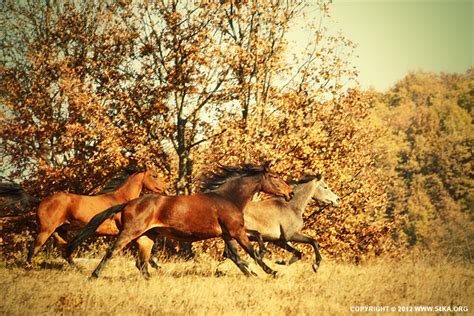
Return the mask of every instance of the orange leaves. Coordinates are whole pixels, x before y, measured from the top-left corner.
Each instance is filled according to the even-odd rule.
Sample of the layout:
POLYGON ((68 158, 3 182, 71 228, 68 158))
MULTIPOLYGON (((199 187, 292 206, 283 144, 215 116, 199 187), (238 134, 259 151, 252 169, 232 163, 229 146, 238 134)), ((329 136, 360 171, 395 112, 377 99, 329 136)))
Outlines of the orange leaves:
MULTIPOLYGON (((374 165, 379 153, 373 145, 381 130, 368 123, 371 102, 370 95, 357 90, 344 90, 341 83, 351 81, 355 75, 345 60, 352 49, 351 43, 340 36, 332 36, 323 28, 314 28, 317 33, 305 52, 295 52, 286 35, 303 11, 304 3, 267 2, 247 4, 182 2, 167 6, 157 2, 128 2, 113 10, 96 1, 73 2, 70 12, 57 8, 45 29, 34 29, 26 35, 33 44, 12 54, 28 58, 16 60, 9 69, 11 74, 1 88, 14 113, 1 123, 0 137, 12 141, 4 147, 13 162, 11 167, 18 175, 25 170, 31 175, 30 187, 40 186, 45 194, 60 189, 87 191, 117 168, 130 162, 151 163, 168 171, 178 190, 192 190, 194 176, 216 163, 231 164, 269 160, 277 162, 273 169, 295 180, 305 173, 322 172, 330 185, 343 198, 341 210, 328 212, 330 208, 308 222, 308 231, 318 228, 317 238, 330 254, 349 257, 368 253, 366 245, 376 248, 390 233, 368 227, 382 227, 389 221, 384 218, 386 178, 374 165)), ((306 216, 317 209, 312 206, 306 216)))
MULTIPOLYGON (((391 229, 373 230, 372 225, 389 228, 391 219, 386 219, 385 212, 387 198, 384 192, 385 174, 378 172, 373 162, 378 153, 376 148, 372 146, 380 132, 377 127, 372 127, 367 119, 369 96, 356 90, 340 93, 338 98, 317 103, 309 99, 308 94, 284 92, 273 90, 270 99, 279 106, 268 113, 261 103, 250 109, 251 114, 244 123, 235 116, 229 116, 219 122, 230 131, 211 142, 209 150, 203 153, 203 161, 216 161, 231 163, 238 161, 258 161, 264 159, 278 161, 273 169, 284 174, 291 179, 296 179, 305 173, 322 172, 336 192, 342 197, 342 207, 334 211, 330 208, 308 221, 306 226, 309 233, 317 226, 318 232, 315 237, 329 254, 342 259, 350 260, 386 251, 387 244, 396 245, 391 240, 391 229), (263 113, 263 120, 258 114, 263 113)), ((314 212, 317 208, 311 207, 306 211, 306 216, 314 212)))
MULTIPOLYGON (((143 117, 129 115, 128 109, 137 107, 137 102, 143 95, 130 94, 130 78, 134 75, 123 71, 134 48, 130 39, 136 38, 137 32, 129 30, 101 4, 86 1, 82 3, 67 4, 67 11, 62 7, 55 8, 47 19, 40 15, 47 11, 35 2, 36 12, 30 18, 38 23, 29 25, 28 32, 16 38, 11 38, 10 53, 18 58, 8 63, 8 72, 12 74, 2 83, 1 92, 12 104, 11 110, 0 123, 0 138, 7 141, 2 149, 10 157, 11 165, 7 168, 17 175, 30 174, 30 186, 34 188, 40 187, 42 196, 57 190, 69 189, 73 192, 81 193, 91 188, 103 176, 128 163, 126 155, 131 159, 153 159, 162 153, 146 157, 137 145, 148 143, 146 130, 140 127, 143 123, 143 117), (18 39, 24 40, 20 45, 15 44, 18 39), (49 21, 44 25, 38 21, 49 21), (122 129, 127 124, 130 129, 122 129)), ((161 105, 156 101, 153 106, 163 112, 161 105)), ((18 12, 29 10, 19 5, 18 12)), ((155 142, 154 146, 160 149, 160 144, 155 142)))

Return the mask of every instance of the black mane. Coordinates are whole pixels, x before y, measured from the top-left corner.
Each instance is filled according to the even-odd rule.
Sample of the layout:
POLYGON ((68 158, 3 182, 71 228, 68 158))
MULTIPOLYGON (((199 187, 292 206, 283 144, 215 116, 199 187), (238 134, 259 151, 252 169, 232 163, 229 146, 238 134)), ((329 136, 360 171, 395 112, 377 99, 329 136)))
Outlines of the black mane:
POLYGON ((288 181, 288 184, 293 186, 296 185, 303 184, 312 181, 312 180, 317 179, 318 181, 322 178, 321 174, 313 174, 315 175, 309 174, 305 174, 298 180, 292 180, 288 181))
POLYGON ((116 174, 113 177, 109 182, 107 182, 103 189, 99 192, 96 194, 102 194, 114 191, 120 186, 132 175, 138 172, 143 172, 143 170, 135 166, 129 166, 124 168, 116 174))
POLYGON ((205 192, 211 191, 217 189, 229 180, 237 176, 241 177, 246 176, 251 176, 259 174, 265 172, 265 168, 261 166, 257 166, 252 164, 243 164, 236 166, 219 166, 218 170, 209 172, 204 178, 201 182, 200 191, 205 192))

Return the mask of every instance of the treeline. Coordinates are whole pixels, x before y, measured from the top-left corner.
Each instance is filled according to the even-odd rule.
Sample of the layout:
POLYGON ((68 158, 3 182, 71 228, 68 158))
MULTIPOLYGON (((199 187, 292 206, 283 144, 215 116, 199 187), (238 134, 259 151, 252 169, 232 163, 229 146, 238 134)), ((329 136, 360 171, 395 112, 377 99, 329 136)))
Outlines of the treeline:
POLYGON ((203 2, 91 1, 36 1, 30 4, 8 0, 0 10, 3 27, 0 77, 0 137, 2 173, 18 180, 31 193, 40 197, 62 190, 82 194, 92 194, 121 168, 130 164, 157 168, 168 180, 173 194, 190 194, 196 190, 200 173, 218 164, 255 163, 268 159, 275 161, 274 169, 290 179, 296 179, 306 173, 322 172, 333 190, 342 198, 342 207, 335 209, 313 204, 307 211, 306 233, 316 238, 327 255, 340 259, 357 261, 380 254, 394 254, 413 246, 453 248, 459 253, 468 253, 472 229, 459 230, 459 224, 471 223, 468 212, 472 197, 471 140, 469 132, 472 126, 472 70, 464 75, 411 74, 385 94, 346 88, 356 79, 356 70, 346 62, 353 49, 353 42, 327 30, 330 5, 321 1, 316 7, 312 2, 270 3, 258 1, 243 4, 203 2), (312 25, 313 37, 295 57, 288 33, 308 9, 317 9, 321 19, 312 25))
POLYGON ((399 213, 403 218, 402 229, 397 236, 405 236, 408 246, 418 246, 436 250, 445 250, 447 254, 463 256, 472 260, 473 242, 474 176, 472 159, 474 140, 473 126, 474 82, 474 69, 470 68, 465 74, 456 74, 417 72, 411 73, 397 83, 387 92, 377 96, 374 116, 379 123, 388 126, 388 131, 378 144, 386 153, 381 165, 391 176, 391 181, 387 209, 389 213, 399 213))

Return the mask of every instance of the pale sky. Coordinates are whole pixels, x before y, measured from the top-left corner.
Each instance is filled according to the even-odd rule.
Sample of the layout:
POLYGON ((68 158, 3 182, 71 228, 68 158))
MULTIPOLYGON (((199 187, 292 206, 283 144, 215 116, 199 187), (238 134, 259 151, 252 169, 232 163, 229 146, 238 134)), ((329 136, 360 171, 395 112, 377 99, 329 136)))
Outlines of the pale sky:
POLYGON ((344 35, 358 44, 354 55, 360 56, 353 61, 360 71, 359 80, 363 88, 373 87, 382 92, 404 77, 407 72, 419 69, 438 72, 465 72, 468 68, 473 66, 473 44, 474 40, 473 29, 473 15, 474 5, 472 0, 419 0, 415 1, 401 0, 333 0, 332 15, 344 35))

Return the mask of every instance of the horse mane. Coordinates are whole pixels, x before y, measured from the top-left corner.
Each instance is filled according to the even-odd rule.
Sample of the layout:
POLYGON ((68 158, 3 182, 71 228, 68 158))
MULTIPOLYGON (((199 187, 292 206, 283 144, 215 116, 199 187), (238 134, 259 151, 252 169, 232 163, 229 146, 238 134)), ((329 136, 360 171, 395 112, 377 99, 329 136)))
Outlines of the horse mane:
POLYGON ((141 169, 133 165, 132 166, 128 166, 124 168, 114 175, 111 180, 107 182, 103 189, 98 192, 97 195, 112 192, 116 190, 119 187, 132 175, 139 172, 143 172, 143 169, 141 169))
POLYGON ((292 180, 288 181, 288 184, 291 185, 297 185, 307 183, 315 179, 319 180, 317 181, 321 180, 322 176, 321 174, 304 174, 300 179, 296 180, 292 180))
POLYGON ((265 172, 265 167, 259 166, 252 164, 241 164, 243 165, 231 166, 224 166, 220 165, 216 171, 211 171, 206 174, 201 181, 200 192, 206 192, 218 189, 221 186, 227 182, 231 179, 235 177, 251 176, 259 174, 265 172))

